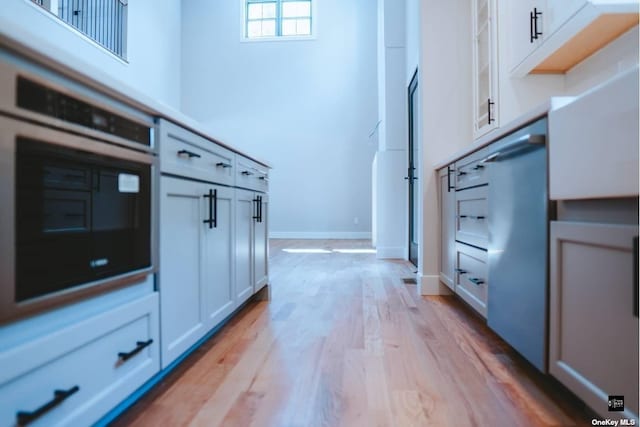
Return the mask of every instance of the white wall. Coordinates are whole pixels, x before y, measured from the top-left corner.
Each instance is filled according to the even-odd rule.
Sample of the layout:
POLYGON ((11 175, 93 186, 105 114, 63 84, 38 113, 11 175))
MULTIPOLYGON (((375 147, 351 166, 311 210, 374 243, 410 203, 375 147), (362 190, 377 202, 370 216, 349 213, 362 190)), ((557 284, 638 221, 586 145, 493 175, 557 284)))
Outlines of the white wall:
POLYGON ((471 90, 471 2, 467 0, 420 0, 420 11, 419 86, 421 125, 420 133, 423 171, 419 181, 422 197, 422 211, 421 238, 419 250, 419 264, 420 286, 422 294, 446 292, 446 288, 439 283, 439 212, 437 200, 438 181, 433 165, 449 155, 472 143, 471 90))
POLYGON ((119 59, 29 0, 3 0, 0 9, 0 32, 33 46, 40 46, 40 50, 63 62, 76 64, 82 72, 83 64, 93 67, 118 82, 134 88, 143 94, 176 108, 179 108, 180 92, 180 0, 140 0, 130 1, 128 5, 128 31, 127 62, 119 59))
POLYGON ((374 138, 368 138, 377 123, 376 67, 376 7, 368 0, 321 0, 317 6, 317 39, 309 41, 241 42, 241 2, 237 0, 214 1, 206 0, 183 1, 182 61, 182 110, 215 130, 219 138, 271 163, 274 167, 270 179, 270 228, 275 237, 369 237, 371 230, 371 166, 376 147, 374 138))

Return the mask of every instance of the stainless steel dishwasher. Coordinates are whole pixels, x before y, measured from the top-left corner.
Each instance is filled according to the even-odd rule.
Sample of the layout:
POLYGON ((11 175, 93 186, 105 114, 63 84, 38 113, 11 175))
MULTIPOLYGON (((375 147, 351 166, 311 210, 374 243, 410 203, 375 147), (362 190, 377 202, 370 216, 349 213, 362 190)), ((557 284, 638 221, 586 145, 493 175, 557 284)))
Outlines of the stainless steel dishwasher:
POLYGON ((549 206, 548 200, 546 139, 547 129, 547 119, 543 118, 495 142, 489 154, 483 161, 489 170, 488 224, 489 230, 488 252, 489 286, 487 312, 487 324, 538 369, 545 372, 547 363, 547 329, 548 271, 547 262, 549 206))

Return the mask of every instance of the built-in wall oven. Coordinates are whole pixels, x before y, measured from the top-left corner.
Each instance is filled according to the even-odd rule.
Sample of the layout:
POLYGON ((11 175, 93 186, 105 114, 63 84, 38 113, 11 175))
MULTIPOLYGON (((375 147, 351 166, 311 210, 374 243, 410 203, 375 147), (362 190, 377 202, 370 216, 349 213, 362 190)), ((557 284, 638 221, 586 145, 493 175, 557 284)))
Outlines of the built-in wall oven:
POLYGON ((152 185, 156 160, 153 145, 153 120, 144 114, 131 111, 106 97, 7 52, 0 51, 0 324, 143 280, 153 269, 155 255, 153 249, 152 185))

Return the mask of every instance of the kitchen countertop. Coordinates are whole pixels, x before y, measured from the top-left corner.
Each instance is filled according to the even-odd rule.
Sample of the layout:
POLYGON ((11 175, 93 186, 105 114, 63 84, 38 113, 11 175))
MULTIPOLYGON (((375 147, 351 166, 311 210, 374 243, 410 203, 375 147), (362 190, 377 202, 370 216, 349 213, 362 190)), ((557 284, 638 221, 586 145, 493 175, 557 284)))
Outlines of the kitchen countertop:
POLYGON ((576 98, 574 97, 553 97, 541 104, 503 126, 495 129, 483 136, 479 138, 467 147, 439 161, 433 165, 433 170, 438 170, 488 145, 506 135, 546 115, 552 110, 562 107, 576 98))
POLYGON ((43 40, 32 37, 13 24, 4 21, 0 32, 0 47, 5 47, 16 52, 25 57, 42 64, 64 75, 82 83, 111 97, 130 105, 152 116, 164 118, 177 124, 211 141, 270 168, 269 163, 239 150, 229 143, 217 138, 215 130, 164 103, 143 94, 94 67, 89 63, 77 58, 55 45, 43 40))

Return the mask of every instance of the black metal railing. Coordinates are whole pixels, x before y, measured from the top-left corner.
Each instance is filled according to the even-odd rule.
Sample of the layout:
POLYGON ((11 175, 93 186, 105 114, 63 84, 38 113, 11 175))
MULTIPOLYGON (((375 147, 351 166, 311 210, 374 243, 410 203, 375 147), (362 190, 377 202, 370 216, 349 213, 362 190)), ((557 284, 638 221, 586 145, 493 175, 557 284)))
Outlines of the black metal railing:
POLYGON ((66 22, 120 57, 124 57, 125 53, 126 21, 127 0, 59 0, 58 13, 59 18, 66 22))

